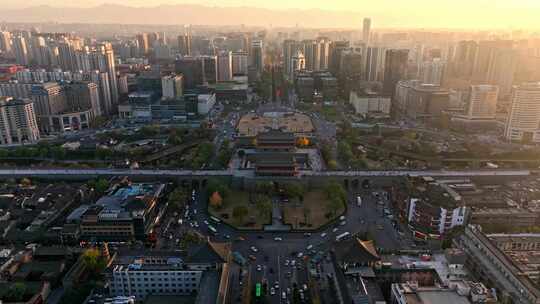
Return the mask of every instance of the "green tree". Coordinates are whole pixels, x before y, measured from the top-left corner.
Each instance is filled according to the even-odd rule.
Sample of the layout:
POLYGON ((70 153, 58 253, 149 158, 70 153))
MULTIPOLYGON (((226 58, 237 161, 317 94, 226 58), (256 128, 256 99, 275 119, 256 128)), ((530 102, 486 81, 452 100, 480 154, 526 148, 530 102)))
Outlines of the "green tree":
POLYGON ((218 192, 223 199, 226 199, 229 194, 230 194, 230 190, 228 186, 220 180, 214 178, 209 180, 206 189, 207 187, 207 194, 209 198, 214 192, 218 192))
POLYGON ((91 276, 96 277, 100 276, 105 267, 105 262, 101 255, 99 250, 95 248, 91 248, 84 251, 82 256, 82 260, 83 264, 88 272, 89 272, 91 276))
POLYGON ((11 301, 16 302, 20 302, 24 301, 26 295, 28 290, 27 291, 27 286, 22 282, 17 282, 10 286, 10 287, 7 293, 6 299, 7 298, 11 301))
POLYGON ((233 218, 239 222, 243 222, 243 221, 248 214, 249 212, 246 206, 235 206, 232 213, 233 218))
POLYGON ((339 210, 345 206, 347 199, 347 194, 343 186, 336 181, 331 181, 325 186, 324 190, 326 194, 327 198, 326 210, 333 218, 337 212, 339 210))
POLYGON ((169 206, 173 211, 177 211, 182 209, 185 205, 188 198, 188 194, 184 188, 180 187, 178 187, 173 191, 169 194, 168 203, 169 201, 169 206))
POLYGON ((340 141, 338 144, 338 153, 340 158, 345 164, 349 164, 350 162, 354 157, 351 146, 346 142, 344 141, 340 141))
POLYGON ((257 181, 255 185, 255 189, 257 193, 259 193, 269 195, 273 192, 274 186, 274 185, 272 182, 268 181, 257 181))
POLYGON ((157 135, 160 133, 160 129, 158 125, 146 125, 148 126, 143 126, 139 131, 142 136, 147 137, 152 137, 157 135))
POLYGON ((271 216, 272 210, 272 204, 270 200, 271 199, 263 199, 259 201, 258 201, 255 206, 258 213, 260 217, 266 218, 271 216))
POLYGON ((104 194, 109 187, 109 183, 107 179, 103 178, 99 178, 99 179, 89 181, 88 184, 89 187, 94 189, 95 192, 99 195, 100 195, 104 194))
POLYGON ((284 191, 287 196, 291 198, 295 198, 302 199, 304 194, 305 194, 305 189, 301 184, 297 183, 288 183, 284 185, 284 191))

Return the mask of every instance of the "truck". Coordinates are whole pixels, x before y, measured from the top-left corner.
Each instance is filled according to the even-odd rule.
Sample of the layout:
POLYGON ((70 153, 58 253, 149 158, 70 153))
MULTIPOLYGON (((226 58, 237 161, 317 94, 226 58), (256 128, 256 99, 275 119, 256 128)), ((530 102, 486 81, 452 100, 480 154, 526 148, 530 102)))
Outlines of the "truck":
POLYGON ((233 261, 240 265, 240 266, 244 266, 247 262, 247 261, 242 255, 242 254, 236 251, 232 253, 233 261))

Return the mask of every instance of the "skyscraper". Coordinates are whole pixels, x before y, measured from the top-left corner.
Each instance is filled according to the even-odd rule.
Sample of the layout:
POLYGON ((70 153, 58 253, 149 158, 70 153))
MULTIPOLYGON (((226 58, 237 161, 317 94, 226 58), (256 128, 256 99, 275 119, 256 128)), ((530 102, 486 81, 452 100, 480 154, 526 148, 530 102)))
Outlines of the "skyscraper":
POLYGON ((298 49, 296 55, 293 56, 291 62, 291 66, 290 70, 289 79, 294 80, 295 78, 296 73, 300 71, 305 70, 305 58, 301 51, 299 50, 298 49))
POLYGON ((369 18, 364 18, 363 21, 363 42, 364 42, 366 46, 368 46, 370 41, 371 22, 371 19, 369 18))
POLYGON ((204 82, 208 83, 209 84, 213 84, 217 82, 218 76, 217 56, 201 56, 203 66, 203 70, 204 82))
POLYGON ((28 143, 36 143, 40 138, 39 130, 35 113, 33 106, 33 102, 29 99, 14 99, 11 97, 0 97, 0 145, 4 145, 28 143))
POLYGON ((253 67, 259 74, 263 72, 264 68, 264 45, 262 40, 253 40, 251 46, 251 67, 253 67))
POLYGON ((487 119, 495 119, 496 113, 499 88, 497 86, 489 85, 473 85, 469 87, 469 92, 466 106, 465 113, 466 118, 470 120, 487 119))
POLYGON ((499 86, 501 96, 508 96, 510 95, 514 79, 514 75, 517 68, 518 56, 517 52, 512 49, 497 49, 492 52, 489 64, 487 75, 487 83, 499 86))
POLYGON ((80 112, 81 111, 91 110, 94 117, 101 115, 102 111, 100 105, 98 86, 92 82, 73 82, 64 86, 64 90, 66 95, 67 107, 70 111, 80 112))
POLYGON ((232 60, 232 53, 229 51, 221 51, 218 55, 217 59, 218 71, 218 78, 217 76, 218 81, 228 81, 232 80, 233 75, 232 66, 233 65, 232 60))
POLYGON ((136 35, 136 38, 138 42, 139 49, 140 55, 147 55, 149 51, 149 43, 148 34, 146 33, 141 33, 136 35))
POLYGON ((478 45, 478 50, 476 54, 475 62, 472 74, 472 78, 477 81, 484 82, 488 82, 488 75, 491 63, 494 57, 494 53, 495 53, 497 49, 511 49, 513 45, 513 41, 509 40, 491 40, 489 41, 480 41, 478 45))
POLYGON ((175 62, 175 72, 178 74, 182 74, 184 78, 184 89, 193 89, 200 85, 202 85, 204 81, 203 70, 203 65, 202 58, 186 56, 178 59, 175 62))
POLYGON ((382 47, 368 47, 366 50, 366 55, 365 80, 370 81, 382 81, 384 76, 384 67, 385 61, 386 49, 382 47))
POLYGON ((240 51, 236 52, 232 52, 232 70, 233 76, 247 76, 248 72, 248 53, 243 51, 240 51))
POLYGON ((182 96, 183 94, 183 76, 181 75, 168 75, 162 77, 162 96, 165 98, 171 99, 175 99, 182 96))
POLYGON ((349 42, 347 41, 335 41, 330 44, 330 46, 329 59, 328 68, 332 74, 336 77, 339 73, 341 66, 340 67, 341 62, 341 58, 343 51, 349 48, 349 42))
POLYGON ((300 47, 298 41, 292 40, 285 40, 283 43, 283 52, 282 50, 283 61, 285 73, 287 75, 291 75, 292 66, 291 63, 292 58, 297 52, 300 47))
POLYGON ((98 55, 101 60, 99 60, 99 65, 92 68, 97 69, 102 72, 108 72, 111 95, 112 108, 113 112, 118 102, 119 97, 117 79, 113 48, 111 44, 107 42, 97 46, 95 51, 98 55), (102 63, 106 64, 103 67, 102 63))
POLYGON ((446 62, 439 58, 435 58, 429 61, 425 61, 421 64, 419 73, 420 79, 424 82, 422 83, 440 85, 443 77, 446 66, 446 62))
POLYGON ((0 31, 0 51, 2 51, 4 53, 11 53, 11 33, 6 31, 0 31))
POLYGON ((513 87, 512 91, 511 104, 508 115, 506 124, 505 133, 506 138, 513 141, 531 142, 540 143, 540 83, 536 83, 526 83, 519 85, 513 87))
POLYGON ((384 93, 393 96, 395 92, 397 82, 406 78, 407 72, 407 65, 408 55, 409 51, 405 49, 391 49, 386 51, 385 62, 384 74, 383 89, 384 93))
POLYGON ((15 55, 16 61, 17 64, 24 65, 29 65, 30 61, 29 57, 28 46, 25 38, 21 36, 16 36, 18 37, 13 38, 13 50, 15 55))
POLYGON ((478 50, 478 46, 477 42, 473 41, 460 41, 457 46, 454 58, 452 58, 452 68, 451 72, 453 76, 458 77, 471 78, 478 50))
POLYGON ((183 56, 191 56, 192 54, 192 39, 190 34, 186 32, 186 34, 178 36, 177 38, 178 42, 178 47, 179 53, 183 56))

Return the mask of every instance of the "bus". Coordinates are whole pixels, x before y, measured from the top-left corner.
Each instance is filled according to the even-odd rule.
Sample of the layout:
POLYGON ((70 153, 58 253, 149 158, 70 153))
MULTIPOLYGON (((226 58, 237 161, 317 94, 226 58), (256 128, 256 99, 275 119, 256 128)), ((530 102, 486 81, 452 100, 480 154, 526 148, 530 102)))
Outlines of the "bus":
POLYGON ((208 230, 212 232, 213 234, 217 234, 217 229, 211 225, 208 225, 208 230))
POLYGON ((213 216, 210 216, 209 219, 215 223, 218 224, 222 221, 221 220, 213 216))
POLYGON ((336 237, 336 241, 338 242, 343 240, 349 237, 350 237, 351 234, 349 232, 345 232, 341 234, 336 237))

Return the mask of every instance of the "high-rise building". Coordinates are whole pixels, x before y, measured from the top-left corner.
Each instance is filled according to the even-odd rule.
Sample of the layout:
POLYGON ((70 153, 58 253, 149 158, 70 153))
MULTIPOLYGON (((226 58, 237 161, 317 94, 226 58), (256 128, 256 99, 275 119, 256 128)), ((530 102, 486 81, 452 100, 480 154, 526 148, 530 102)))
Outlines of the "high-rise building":
POLYGON ((179 53, 183 56, 191 56, 192 54, 192 39, 190 34, 184 34, 184 35, 177 36, 179 53))
POLYGON ((137 34, 136 37, 138 43, 140 55, 147 55, 149 51, 149 43, 148 34, 146 33, 139 33, 141 34, 137 34))
POLYGON ((283 52, 282 50, 283 61, 285 73, 287 76, 291 75, 292 66, 291 63, 292 57, 296 55, 298 50, 299 50, 300 46, 298 42, 294 40, 285 40, 283 43, 283 52))
POLYGON ((251 46, 251 67, 252 67, 260 74, 263 72, 264 68, 264 45, 262 40, 253 40, 251 46))
POLYGON ((443 77, 446 66, 446 62, 437 58, 431 59, 433 60, 423 62, 420 67, 419 75, 421 80, 425 83, 430 84, 440 85, 443 77))
POLYGON ((514 50, 510 49, 497 49, 492 52, 492 56, 489 64, 487 76, 487 83, 499 86, 501 96, 508 96, 510 95, 514 79, 515 72, 517 68, 518 57, 518 53, 514 50))
POLYGON ((526 83, 519 85, 513 87, 510 107, 507 119, 505 131, 505 137, 510 140, 514 141, 531 142, 540 143, 540 83, 526 83))
POLYGON ((232 80, 233 74, 232 65, 233 67, 232 58, 232 53, 229 51, 222 51, 218 54, 217 58, 218 72, 217 80, 220 81, 228 81, 232 80))
POLYGON ((218 72, 217 60, 217 56, 201 56, 202 61, 203 65, 203 70, 204 82, 209 84, 213 84, 217 82, 218 72))
POLYGON ((6 31, 0 31, 0 51, 3 53, 11 53, 11 33, 6 31))
POLYGON ((64 86, 64 90, 66 95, 67 107, 71 112, 80 112, 89 110, 93 113, 93 117, 100 116, 102 112, 101 110, 100 95, 98 90, 98 86, 94 83, 90 82, 73 82, 64 86))
POLYGON ((385 61, 386 49, 382 47, 368 47, 366 50, 366 55, 365 80, 370 81, 383 81, 384 77, 384 67, 385 61))
POLYGON ((455 54, 453 58, 451 58, 452 62, 452 68, 451 72, 454 77, 471 78, 478 50, 478 43, 475 41, 460 41, 456 48, 455 54))
POLYGON ((484 82, 488 82, 488 75, 491 63, 494 58, 494 54, 497 49, 511 49, 513 46, 513 41, 509 40, 496 40, 492 41, 480 41, 478 45, 478 50, 476 54, 475 62, 472 74, 472 78, 477 81, 484 82))
POLYGON ((113 47, 110 43, 104 43, 97 46, 95 50, 101 60, 99 60, 100 64, 97 66, 93 66, 94 69, 97 69, 102 72, 107 72, 108 75, 111 94, 111 100, 113 112, 118 102, 119 97, 117 79, 115 63, 113 47))
POLYGON ((449 106, 449 91, 433 84, 425 84, 418 80, 402 80, 397 83, 396 87, 396 91, 392 99, 391 111, 394 117, 405 116, 412 119, 427 120, 440 117, 443 111, 447 110, 449 106))
POLYGON ((341 67, 341 62, 342 62, 341 58, 343 51, 347 50, 349 47, 349 41, 333 41, 330 45, 329 59, 328 66, 329 71, 335 76, 339 75, 341 67))
POLYGON ((10 96, 16 98, 30 98, 32 94, 32 88, 33 84, 29 83, 23 83, 16 81, 13 81, 9 82, 0 82, 0 96, 10 96))
POLYGON ((303 40, 302 43, 302 51, 305 57, 306 65, 306 70, 317 71, 321 69, 321 50, 323 44, 318 41, 312 40, 303 40))
POLYGON ((248 53, 243 51, 240 51, 236 52, 232 52, 232 72, 233 76, 247 76, 248 72, 248 53))
POLYGON ((183 75, 184 87, 186 89, 193 89, 203 84, 204 83, 203 66, 202 58, 198 57, 193 57, 187 56, 177 59, 175 62, 175 73, 183 75))
POLYGON ((469 91, 468 98, 465 107, 465 117, 470 120, 478 120, 495 119, 496 113, 499 88, 497 86, 489 85, 471 85, 469 91))
POLYGON ((13 38, 13 49, 16 61, 17 64, 24 65, 29 65, 30 61, 28 46, 25 38, 21 36, 18 36, 13 38))
POLYGON ((318 70, 328 70, 329 66, 330 47, 331 43, 329 39, 324 37, 319 37, 318 39, 317 37, 317 42, 319 45, 319 52, 320 56, 319 61, 319 65, 318 70))
POLYGON ((7 145, 29 143, 35 143, 40 140, 40 135, 32 101, 29 99, 15 99, 11 97, 0 97, 0 145, 7 145))
MULTIPOLYGON (((64 87, 55 82, 49 82, 41 84, 36 84, 32 86, 32 99, 34 103, 34 107, 36 115, 39 122, 41 116, 47 116, 57 114, 62 112, 67 109, 67 102, 64 87)), ((41 127, 41 121, 40 124, 41 127)))
POLYGON ((366 46, 368 46, 370 42, 371 21, 371 19, 369 18, 364 18, 363 21, 363 42, 364 42, 366 46))
POLYGON ((305 58, 301 51, 299 50, 298 49, 296 55, 293 56, 291 62, 291 66, 290 70, 289 79, 295 79, 295 76, 298 72, 306 69, 305 62, 305 58))
POLYGON ((181 75, 168 75, 162 77, 162 94, 163 98, 174 99, 183 96, 183 76, 181 75))
POLYGON ((76 56, 74 47, 70 41, 66 40, 58 44, 58 60, 60 68, 65 71, 73 71, 77 70, 76 56))
POLYGON ((397 82, 406 78, 407 73, 407 69, 408 55, 409 51, 405 49, 391 49, 386 51, 384 72, 383 91, 386 94, 394 96, 395 91, 397 82))

